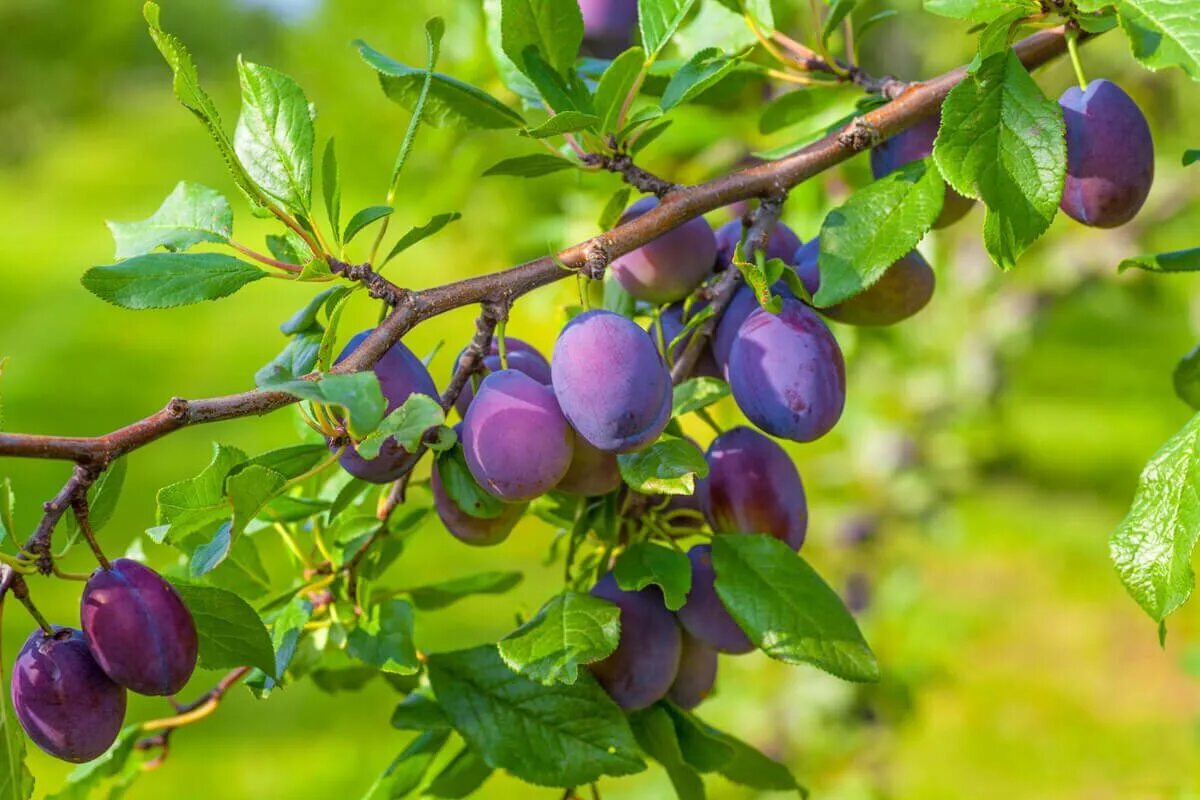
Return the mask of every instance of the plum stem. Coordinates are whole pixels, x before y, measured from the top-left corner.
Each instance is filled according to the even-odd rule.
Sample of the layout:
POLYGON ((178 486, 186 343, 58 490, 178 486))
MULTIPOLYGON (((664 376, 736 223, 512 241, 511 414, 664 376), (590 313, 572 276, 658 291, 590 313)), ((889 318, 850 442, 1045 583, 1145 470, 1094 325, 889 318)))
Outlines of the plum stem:
POLYGON ((93 553, 101 567, 106 570, 111 569, 111 564, 98 542, 90 524, 90 513, 86 493, 77 495, 72 501, 72 508, 80 529, 93 553))
POLYGON ((505 333, 506 325, 506 320, 500 320, 497 324, 495 330, 495 337, 501 369, 508 370, 508 359, 505 333))
POLYGON ((47 636, 53 635, 55 630, 38 609, 30 597, 27 583, 22 575, 14 571, 11 576, 10 588, 12 593, 22 604, 47 636))
POLYGON ((1069 57, 1079 84, 1080 88, 1086 92, 1088 83, 1083 67, 1078 46, 1078 32, 1075 28, 1068 26, 1066 30, 1065 35, 1069 57))

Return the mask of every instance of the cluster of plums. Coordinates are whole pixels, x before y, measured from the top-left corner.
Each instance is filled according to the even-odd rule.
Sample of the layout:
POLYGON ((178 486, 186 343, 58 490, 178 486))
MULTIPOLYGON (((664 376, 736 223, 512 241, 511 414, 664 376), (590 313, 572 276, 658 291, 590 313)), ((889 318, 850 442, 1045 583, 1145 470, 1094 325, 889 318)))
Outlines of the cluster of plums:
POLYGON ((81 629, 55 626, 52 633, 37 629, 29 637, 14 663, 10 693, 18 720, 29 737, 48 754, 70 762, 84 762, 96 758, 110 748, 124 723, 127 690, 146 695, 172 695, 184 687, 196 665, 199 643, 193 618, 174 588, 153 570, 131 559, 119 559, 95 571, 86 584, 81 599, 81 629))

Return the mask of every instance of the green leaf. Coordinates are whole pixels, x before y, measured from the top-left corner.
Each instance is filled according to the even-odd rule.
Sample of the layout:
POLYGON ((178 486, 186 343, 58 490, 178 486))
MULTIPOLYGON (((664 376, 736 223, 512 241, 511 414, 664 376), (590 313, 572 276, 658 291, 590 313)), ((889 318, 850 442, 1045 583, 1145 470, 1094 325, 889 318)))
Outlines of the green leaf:
POLYGON ((418 610, 427 611, 441 609, 469 596, 502 594, 517 586, 524 577, 520 571, 492 571, 483 572, 404 590, 418 610))
POLYGON ((420 667, 413 641, 413 618, 412 607, 403 600, 391 599, 373 606, 350 633, 347 642, 347 652, 353 657, 385 672, 399 674, 414 674, 420 667))
POLYGON ((625 51, 612 61, 601 77, 596 89, 594 99, 594 108, 601 121, 600 127, 603 133, 615 132, 619 116, 625 100, 635 84, 645 62, 645 53, 639 46, 625 51))
POLYGON ((568 787, 591 782, 604 775, 620 776, 639 772, 645 767, 625 717, 589 674, 571 685, 545 686, 515 673, 504 664, 494 646, 486 645, 474 649, 428 656, 428 674, 435 694, 455 728, 490 767, 506 770, 522 780, 538 785, 568 787))
POLYGON ((572 110, 568 110, 552 116, 542 124, 525 132, 530 138, 539 139, 590 128, 598 123, 599 118, 594 115, 572 110))
POLYGON ((650 494, 690 495, 694 493, 696 477, 705 478, 708 474, 708 465, 699 449, 688 440, 664 435, 658 441, 641 451, 618 455, 617 460, 620 473, 625 483, 638 492, 650 494))
POLYGON ((672 76, 663 93, 660 103, 661 108, 666 111, 689 101, 718 83, 737 67, 741 59, 737 57, 726 56, 717 48, 707 48, 697 53, 672 76))
POLYGON ((1154 255, 1140 256, 1123 260, 1118 267, 1118 271, 1122 272, 1130 268, 1137 268, 1152 272, 1158 272, 1163 273, 1200 271, 1200 248, 1189 249, 1154 255))
POLYGON ((495 164, 484 172, 484 176, 538 177, 564 170, 575 168, 576 164, 567 159, 545 153, 535 153, 530 155, 508 158, 495 164))
POLYGON ((1182 165, 1186 167, 1200 160, 1200 149, 1189 149, 1184 152, 1182 159, 1182 165))
POLYGON ((695 0, 638 0, 638 17, 643 46, 647 54, 647 60, 653 60, 672 37, 688 13, 695 4, 695 0))
POLYGON ((1187 600, 1194 588, 1194 575, 1191 560, 1200 531, 1200 416, 1196 415, 1166 442, 1143 469, 1130 511, 1110 537, 1110 555, 1128 592, 1155 621, 1160 623, 1187 600))
POLYGON ((804 798, 809 793, 798 784, 788 767, 768 757, 752 746, 728 734, 696 720, 703 732, 711 740, 703 743, 697 738, 688 736, 680 726, 680 720, 687 712, 672 708, 682 749, 687 760, 694 764, 703 759, 700 747, 710 754, 713 742, 726 748, 731 752, 731 756, 713 765, 713 770, 735 784, 768 791, 798 791, 804 798))
POLYGON ((152 253, 134 257, 117 264, 90 268, 82 277, 83 286, 103 300, 121 307, 133 310, 167 308, 222 298, 235 292, 247 284, 266 277, 267 272, 228 255, 217 253, 152 253))
POLYGON ((1195 410, 1200 410, 1200 347, 1196 347, 1180 361, 1173 372, 1173 381, 1176 395, 1195 410))
POLYGON ((347 424, 349 433, 358 438, 366 436, 376 428, 382 420, 386 406, 378 378, 372 370, 354 373, 325 375, 316 381, 296 380, 278 384, 271 384, 269 388, 288 393, 301 399, 341 407, 348 416, 347 424))
POLYGON ((661 704, 671 717, 682 754, 684 759, 698 771, 702 773, 709 773, 717 771, 731 762, 734 756, 734 748, 723 742, 716 731, 696 717, 693 713, 684 710, 669 701, 665 701, 661 704))
POLYGON ((426 694, 419 692, 412 692, 394 710, 391 720, 392 727, 403 730, 451 730, 450 722, 439 704, 426 694))
POLYGON ((175 588, 182 598, 196 623, 199 646, 200 665, 206 669, 226 669, 249 665, 267 672, 274 671, 275 655, 270 636, 260 617, 249 604, 232 592, 217 588, 188 584, 175 584, 175 588))
MULTIPOLYGON (((525 123, 521 115, 482 90, 440 73, 433 73, 424 118, 435 127, 449 126, 467 128, 500 129, 521 127, 525 123)), ((411 112, 416 106, 427 71, 410 67, 378 52, 359 40, 356 44, 364 61, 379 73, 381 86, 388 97, 411 112)))
POLYGON ((827 41, 845 18, 853 11, 857 4, 857 0, 834 0, 830 5, 830 9, 826 16, 821 32, 821 37, 822 41, 827 41))
POLYGON ((313 371, 316 366, 322 337, 322 332, 297 334, 291 338, 280 353, 255 373, 255 386, 268 387, 281 382, 297 380, 313 371))
POLYGON ((704 786, 699 774, 684 758, 672 719, 668 712, 660 706, 656 705, 630 714, 629 721, 638 743, 646 754, 663 766, 674 788, 676 796, 681 800, 705 800, 704 786))
POLYGON ((232 234, 233 214, 228 202, 219 192, 202 185, 181 181, 150 218, 137 222, 122 223, 111 221, 106 222, 116 243, 115 259, 123 259, 148 253, 160 247, 175 251, 185 250, 201 242, 227 243, 232 234))
POLYGON ((480 487, 471 474, 467 466, 461 444, 456 445, 438 454, 436 464, 440 481, 447 495, 462 511, 470 516, 482 519, 493 519, 500 516, 505 509, 501 501, 480 487))
POLYGON ((712 556, 718 596, 733 617, 754 643, 771 657, 789 663, 810 663, 838 677, 853 681, 878 681, 880 673, 876 660, 853 619, 838 596, 802 558, 783 542, 765 534, 732 534, 713 537, 712 556))
POLYGON ((386 440, 393 439, 409 452, 417 452, 425 434, 428 430, 444 423, 445 415, 438 401, 422 393, 413 393, 398 407, 385 417, 372 433, 362 439, 357 448, 359 455, 370 460, 378 456, 379 451, 386 440))
POLYGON ((846 300, 874 284, 895 262, 915 248, 940 214, 945 190, 941 177, 931 163, 925 159, 908 163, 855 193, 841 206, 828 213, 821 227, 819 252, 820 286, 813 299, 815 306, 827 307, 846 300))
POLYGON ((493 771, 482 759, 479 755, 469 748, 463 748, 448 765, 443 768, 429 783, 423 791, 423 796, 450 799, 465 798, 477 790, 491 775, 493 771))
POLYGON ((1145 67, 1152 70, 1178 65, 1192 80, 1200 80, 1200 27, 1197 23, 1197 9, 1193 3, 1179 0, 1120 0, 1116 3, 1121 27, 1128 37, 1134 57, 1145 67))
POLYGON ((436 64, 440 54, 440 46, 445 30, 444 22, 439 16, 427 20, 425 27, 427 50, 427 67, 420 81, 420 89, 404 136, 394 164, 389 184, 389 200, 394 195, 400 174, 411 152, 419 128, 424 118, 434 80, 436 64))
POLYGON ((731 389, 725 381, 709 377, 698 377, 688 379, 674 387, 673 394, 672 416, 679 416, 708 407, 731 394, 731 389))
POLYGON ((371 224, 392 214, 394 210, 391 206, 370 206, 359 211, 351 218, 347 224, 342 238, 344 243, 348 243, 363 229, 371 224))
POLYGON ((12 489, 11 478, 6 476, 0 480, 0 543, 16 535, 16 529, 14 520, 15 508, 15 496, 12 489))
POLYGON ((412 741, 391 764, 364 796, 364 800, 396 800, 407 796, 421 785, 430 767, 449 738, 449 731, 429 731, 422 734, 412 741))
POLYGON ((852 87, 834 86, 821 86, 790 91, 774 99, 764 108, 759 121, 759 131, 764 134, 771 134, 803 122, 807 131, 820 131, 853 113, 862 92, 852 87))
POLYGON ((252 458, 230 471, 234 476, 250 466, 258 466, 274 472, 289 480, 295 479, 306 474, 330 455, 325 445, 313 443, 288 446, 265 452, 252 458))
POLYGON ((616 650, 620 632, 620 611, 615 605, 587 594, 567 591, 548 600, 535 617, 497 643, 500 655, 509 668, 545 685, 574 684, 578 678, 578 668, 582 665, 602 660, 616 650))
POLYGON ((249 175, 262 190, 294 214, 308 216, 312 190, 312 166, 315 136, 309 103, 302 89, 292 78, 269 67, 246 62, 239 57, 238 66, 243 107, 234 134, 235 150, 249 175))
POLYGON ((402 252, 421 241, 437 233, 448 224, 461 218, 461 212, 451 212, 437 215, 424 225, 412 228, 399 239, 380 266, 385 265, 402 252))
POLYGON ((247 685, 256 690, 262 696, 266 696, 282 683, 284 675, 295 656, 305 626, 311 620, 313 608, 311 603, 303 596, 296 596, 284 607, 271 623, 271 642, 274 649, 274 671, 256 670, 246 680, 247 685))
POLYGON ((503 50, 519 69, 525 64, 524 53, 530 47, 535 48, 555 71, 565 74, 572 69, 584 34, 583 18, 577 0, 501 0, 501 41, 503 50))
POLYGON ((619 587, 626 591, 638 591, 654 583, 661 588, 666 606, 670 611, 677 611, 685 602, 691 587, 691 562, 682 551, 645 541, 634 544, 620 555, 612 571, 619 587))
MULTIPOLYGON (((631 188, 626 186, 619 189, 611 196, 601 214, 598 224, 601 230, 608 231, 615 227, 628 204, 631 188)), ((624 298, 619 301, 622 308, 633 302, 632 298, 617 282, 608 280, 608 273, 605 277, 605 308, 609 310, 615 310, 608 305, 610 284, 624 293, 624 298)), ((631 316, 631 313, 623 315, 631 316)))
MULTIPOLYGON (((134 724, 123 727, 111 748, 96 759, 76 766, 68 775, 66 785, 58 792, 47 796, 46 800, 86 800, 99 790, 106 780, 116 777, 125 771, 135 751, 134 747, 142 733, 140 725, 134 724)), ((114 789, 110 797, 116 795, 118 790, 114 789)))
POLYGON ((233 468, 247 460, 247 455, 237 448, 214 443, 214 456, 208 466, 196 477, 175 483, 162 488, 157 494, 157 523, 167 529, 156 540, 160 542, 168 538, 173 543, 180 542, 190 534, 230 515, 232 511, 225 500, 224 487, 225 478, 233 468))
POLYGON ((993 260, 1004 270, 1012 267, 1021 253, 1046 230, 1058 209, 1066 170, 1065 126, 1059 104, 1046 98, 1013 51, 1009 50, 984 59, 979 68, 951 91, 942 108, 942 123, 934 146, 934 157, 943 176, 961 195, 982 199, 988 208, 984 231, 985 246, 993 260))
POLYGON ((341 194, 341 186, 340 173, 336 156, 335 139, 331 137, 327 142, 322 161, 322 192, 326 210, 332 231, 336 241, 340 244, 339 234, 340 228, 341 194))
MULTIPOLYGON (((109 465, 89 490, 88 511, 88 520, 93 533, 98 533, 107 525, 111 518, 122 490, 129 460, 119 457, 109 465)), ((62 518, 69 532, 68 540, 59 553, 60 557, 73 547, 77 540, 80 532, 74 515, 68 514, 62 518)), ((0 486, 0 516, 2 516, 2 508, 4 501, 3 486, 0 486)), ((0 542, 4 539, 4 523, 0 518, 0 542)))
POLYGON ((199 76, 190 53, 178 38, 162 30, 159 20, 159 6, 151 1, 144 4, 143 13, 148 24, 151 37, 173 73, 173 90, 178 101, 199 119, 217 145, 220 154, 237 185, 256 208, 264 207, 265 198, 240 161, 231 141, 223 129, 218 111, 212 100, 200 85, 199 76))
MULTIPOLYGON (((937 15, 979 23, 989 22, 1015 7, 1023 7, 1031 4, 1025 0, 924 0, 924 9, 937 15)), ((1036 12, 1037 6, 1033 3, 1032 7, 1036 12)))
POLYGON ((307 251, 307 245, 289 228, 284 235, 268 234, 265 238, 269 252, 276 259, 293 265, 303 265, 306 260, 301 254, 307 251))

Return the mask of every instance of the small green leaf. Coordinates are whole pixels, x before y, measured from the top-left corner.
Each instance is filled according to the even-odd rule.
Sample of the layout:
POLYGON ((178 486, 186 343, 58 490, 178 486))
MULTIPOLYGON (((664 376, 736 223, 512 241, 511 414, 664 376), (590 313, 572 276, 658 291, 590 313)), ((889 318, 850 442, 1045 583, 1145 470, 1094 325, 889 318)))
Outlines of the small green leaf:
POLYGON ((1181 359, 1173 372, 1173 381, 1176 395, 1194 409, 1200 411, 1200 345, 1181 359))
POLYGON ((692 577, 690 559, 682 551, 652 543, 647 540, 633 545, 621 554, 612 570, 619 587, 626 591, 638 591, 652 584, 659 586, 662 591, 666 607, 674 612, 683 606, 690 590, 692 577))
POLYGON ((1059 104, 1046 98, 1012 49, 984 59, 977 70, 951 91, 942 107, 942 121, 934 148, 934 157, 945 180, 962 195, 982 199, 987 207, 983 242, 994 262, 1003 269, 1010 269, 1024 250, 1045 232, 1057 211, 1061 197, 1066 168, 1065 126, 1059 104))
POLYGON ((14 517, 15 511, 15 496, 12 489, 11 478, 6 476, 0 480, 0 543, 5 541, 15 536, 16 532, 14 517))
POLYGON ((259 387, 268 387, 283 382, 297 380, 313 371, 316 366, 322 337, 322 332, 297 334, 291 338, 279 354, 255 373, 255 385, 259 387))
POLYGON ((486 170, 482 175, 491 176, 538 177, 576 167, 575 163, 567 159, 545 153, 538 153, 504 159, 486 170))
POLYGON ((482 519, 495 519, 504 512, 504 504, 499 499, 482 489, 472 476, 467 466, 461 444, 456 444, 452 447, 437 454, 436 467, 440 481, 447 495, 462 511, 470 516, 482 519))
POLYGON ((1189 249, 1154 255, 1140 256, 1123 260, 1118 267, 1119 273, 1131 268, 1138 268, 1146 271, 1163 273, 1200 271, 1200 248, 1189 249))
MULTIPOLYGON (((626 186, 619 189, 610 197, 598 221, 599 228, 604 231, 610 230, 616 226, 627 205, 631 192, 631 188, 626 186)), ((605 286, 606 290, 610 282, 606 280, 605 286)))
POLYGON ((536 48, 551 67, 563 75, 572 69, 584 34, 583 18, 577 0, 501 0, 501 47, 515 65, 524 66, 524 52, 531 47, 536 48))
POLYGON ((275 655, 270 636, 260 617, 249 604, 232 592, 217 588, 188 584, 175 584, 175 589, 180 595, 195 621, 198 635, 200 665, 206 669, 225 669, 251 665, 266 672, 274 671, 275 655))
POLYGON ((568 110, 552 116, 542 124, 526 131, 526 135, 535 139, 540 139, 590 128, 598 123, 599 118, 594 115, 572 110, 568 110))
POLYGON ((451 730, 451 725, 437 701, 421 690, 408 695, 394 710, 391 720, 392 727, 403 730, 451 730))
POLYGON ((546 686, 514 673, 501 660, 493 646, 487 645, 472 649, 428 656, 428 673, 433 690, 455 728, 490 767, 507 770, 520 779, 542 786, 574 786, 594 781, 604 775, 620 776, 639 772, 645 767, 625 717, 590 675, 582 676, 575 684, 546 686))
POLYGON ((326 375, 315 381, 295 380, 268 386, 272 390, 285 392, 304 400, 341 407, 348 415, 347 426, 351 436, 359 438, 364 437, 374 430, 382 420, 386 406, 378 378, 372 370, 354 373, 326 375))
POLYGON ((394 800, 405 797, 420 787, 428 771, 449 738, 449 731, 427 731, 416 738, 402 751, 364 796, 364 800, 394 800))
POLYGON ((420 668, 413 640, 413 618, 412 607, 403 600, 391 599, 373 606, 350 633, 347 642, 347 652, 353 657, 385 672, 399 674, 414 674, 420 668))
POLYGON ((163 487, 157 494, 157 523, 165 529, 156 541, 168 540, 174 543, 182 542, 187 536, 231 515, 231 510, 226 501, 224 491, 225 478, 233 468, 247 460, 246 454, 237 448, 214 443, 214 454, 212 460, 200 474, 195 477, 163 487))
POLYGON ((384 419, 373 432, 361 440, 357 448, 358 455, 370 459, 376 458, 385 440, 392 439, 407 451, 416 452, 419 448, 426 432, 445 422, 445 414, 438 401, 422 393, 414 393, 384 419))
POLYGON ((1190 597, 1195 581, 1191 560, 1200 534, 1200 417, 1199 413, 1164 444, 1143 469, 1131 510, 1110 537, 1110 555, 1128 592, 1155 621, 1160 623, 1190 597))
POLYGON ((267 272, 228 255, 217 253, 152 253, 134 257, 113 265, 93 267, 82 276, 82 284, 101 299, 118 306, 133 310, 167 308, 222 298, 232 294, 247 284, 266 277, 267 272))
POLYGON ((638 0, 638 17, 643 47, 646 51, 648 60, 653 60, 669 41, 697 0, 638 0))
POLYGON ((343 236, 343 242, 348 244, 360 231, 371 224, 392 214, 394 210, 391 206, 372 206, 363 209, 354 214, 347 224, 343 236))
MULTIPOLYGON (((86 800, 94 795, 108 779, 114 778, 125 772, 135 751, 134 747, 142 732, 140 725, 133 724, 123 727, 111 748, 96 759, 76 766, 68 775, 66 784, 59 792, 47 795, 46 800, 86 800)), ((119 796, 120 790, 113 786, 111 796, 119 796)))
POLYGON ((879 666, 852 617, 838 596, 802 558, 783 542, 765 534, 730 534, 713 537, 712 558, 716 576, 716 590, 723 604, 752 641, 772 658, 789 663, 810 663, 838 677, 853 681, 877 681, 880 675, 879 666))
POLYGON ((853 11, 857 4, 857 0, 834 0, 830 5, 830 9, 826 16, 821 32, 822 41, 827 41, 845 18, 853 11))
POLYGON ((664 90, 660 103, 661 108, 666 111, 691 100, 718 83, 733 71, 741 61, 740 57, 725 56, 719 48, 706 48, 695 55, 674 74, 664 90))
POLYGON ((1184 152, 1182 159, 1182 165, 1186 167, 1200 160, 1200 149, 1189 149, 1184 152))
POLYGON ((667 705, 673 718, 682 751, 686 760, 702 772, 716 772, 735 784, 768 791, 798 791, 802 797, 808 797, 808 792, 798 784, 788 767, 768 757, 752 746, 699 720, 693 715, 676 707, 667 705))
POLYGON ((766 105, 759 120, 759 131, 764 134, 771 134, 800 123, 806 124, 806 130, 815 132, 820 131, 854 113, 857 100, 862 96, 855 87, 836 86, 804 88, 782 94, 766 105))
POLYGON ((335 139, 331 136, 327 143, 322 160, 322 192, 326 210, 332 231, 335 238, 339 236, 341 203, 341 190, 340 173, 336 156, 335 139))
MULTIPOLYGON (((467 128, 500 129, 521 127, 525 123, 521 115, 482 90, 440 73, 433 73, 424 119, 435 127, 449 126, 467 128)), ((406 109, 413 110, 418 102, 426 71, 410 67, 388 57, 360 41, 355 43, 364 61, 379 73, 382 88, 388 97, 406 109)))
POLYGON ((709 377, 696 377, 687 380, 675 386, 673 397, 672 416, 679 416, 708 407, 731 394, 731 389, 725 381, 709 377))
POLYGON ((402 252, 426 238, 434 235, 447 225, 461 218, 461 212, 451 212, 437 215, 424 225, 412 228, 399 239, 380 266, 385 265, 402 252))
POLYGON ((841 206, 828 213, 821 227, 819 252, 820 286, 813 299, 815 306, 827 307, 843 301, 870 287, 898 260, 915 248, 937 219, 941 211, 945 189, 942 179, 931 163, 924 159, 906 164, 855 193, 841 206))
POLYGON ((665 768, 678 800, 702 800, 706 797, 704 786, 699 774, 684 758, 672 719, 663 707, 656 705, 631 714, 628 720, 639 744, 644 752, 665 768))
POLYGON ((404 590, 418 610, 429 611, 445 608, 464 598, 479 595, 493 595, 505 593, 519 584, 524 577, 520 571, 494 571, 479 573, 404 590))
POLYGON ((226 243, 232 234, 233 214, 228 202, 219 192, 202 185, 181 181, 150 217, 138 222, 123 223, 111 221, 107 223, 116 244, 115 258, 119 260, 148 253, 160 247, 175 251, 181 251, 201 242, 226 243))
POLYGON ((280 612, 271 623, 271 639, 275 654, 273 673, 262 670, 255 670, 246 680, 247 685, 256 690, 262 696, 266 696, 283 682, 283 677, 296 654, 299 643, 305 627, 311 619, 313 609, 311 604, 305 597, 295 596, 280 612))
POLYGON ((309 103, 302 89, 292 78, 271 68, 238 59, 242 99, 242 110, 235 130, 234 141, 235 150, 246 171, 261 189, 294 214, 307 216, 312 194, 312 165, 315 136, 309 103))
POLYGON ((427 797, 455 800, 471 795, 492 775, 493 769, 486 764, 480 756, 468 747, 464 747, 429 783, 423 790, 423 795, 427 797))
POLYGON ((615 605, 587 594, 566 591, 547 602, 534 617, 498 643, 499 654, 509 668, 545 685, 574 684, 578 678, 579 666, 604 659, 614 651, 619 641, 620 627, 620 611, 615 605))
POLYGON ((696 477, 705 478, 708 474, 708 466, 703 455, 694 444, 685 439, 664 435, 652 445, 640 451, 618 455, 618 467, 624 482, 636 491, 647 494, 691 495, 694 491, 696 477))
POLYGON ((612 61, 601 77, 596 89, 594 100, 595 111, 601 120, 601 132, 606 133, 615 132, 620 112, 629 93, 635 84, 645 62, 645 52, 638 46, 625 51, 612 61))

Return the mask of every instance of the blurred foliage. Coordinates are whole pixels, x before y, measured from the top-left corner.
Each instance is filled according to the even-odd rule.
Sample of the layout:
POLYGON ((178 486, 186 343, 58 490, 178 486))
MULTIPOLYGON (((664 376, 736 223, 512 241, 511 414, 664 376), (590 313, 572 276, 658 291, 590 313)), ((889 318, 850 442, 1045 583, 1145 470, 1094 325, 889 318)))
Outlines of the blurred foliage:
MULTIPOLYGON (((719 691, 704 715, 790 763, 819 798, 1193 798, 1200 789, 1200 694, 1194 674, 1200 631, 1194 605, 1177 615, 1165 651, 1108 566, 1106 538, 1125 510, 1142 463, 1190 414, 1171 391, 1171 371, 1200 331, 1193 277, 1115 273, 1122 257, 1194 245, 1200 217, 1193 180, 1178 164, 1184 148, 1198 144, 1191 115, 1196 90, 1175 72, 1147 73, 1135 67, 1122 40, 1111 35, 1086 47, 1089 73, 1118 80, 1148 112, 1160 156, 1155 192, 1136 223, 1112 232, 1089 231, 1060 218, 1010 275, 999 275, 979 243, 980 210, 927 244, 940 284, 932 305, 908 324, 884 332, 835 328, 850 360, 849 401, 844 423, 820 444, 792 448, 810 493, 813 524, 805 554, 838 586, 853 577, 871 596, 861 620, 885 671, 883 684, 864 690, 757 656, 723 660, 719 691)), ((102 304, 81 290, 79 274, 113 255, 103 221, 144 218, 180 178, 233 190, 200 128, 170 97, 169 80, 132 2, 5 0, 0 26, 9 33, 0 57, 0 216, 8 236, 0 258, 0 357, 10 356, 0 387, 8 429, 85 435, 105 431, 158 408, 171 396, 197 397, 242 390, 284 342, 275 327, 316 290, 265 281, 222 303, 135 314, 102 304)), ((297 5, 171 0, 163 16, 195 52, 202 76, 231 124, 236 109, 235 53, 293 74, 317 105, 319 137, 337 134, 348 211, 380 201, 407 116, 387 100, 348 43, 359 36, 386 52, 415 61, 423 54, 423 21, 437 13, 449 22, 441 69, 504 96, 487 53, 477 0, 340 1, 297 5)), ((410 738, 386 724, 396 694, 377 681, 360 693, 324 694, 308 682, 278 693, 264 706, 239 689, 212 719, 177 733, 168 763, 138 783, 128 797, 357 797, 410 738)), ((424 130, 401 187, 397 225, 459 209, 465 218, 388 268, 399 284, 425 286, 501 268, 586 237, 618 182, 613 176, 557 175, 531 182, 477 176, 500 157, 526 152, 509 136, 424 130)), ((399 585, 483 569, 524 569, 528 578, 513 593, 424 616, 416 636, 426 651, 471 645, 510 631, 515 615, 531 615, 558 577, 542 563, 550 532, 532 518, 501 548, 473 551, 428 523, 394 571, 399 585)), ((200 470, 215 439, 255 452, 296 438, 291 411, 181 433, 131 456, 125 494, 105 537, 117 553, 152 523, 154 490, 200 470)), ((730 169, 751 150, 780 143, 758 135, 756 115, 688 109, 647 155, 646 167, 685 182, 730 169)), ((921 14, 911 0, 860 47, 868 70, 919 79, 970 59, 967 26, 921 14)), ((804 239, 813 236, 825 209, 869 178, 863 157, 794 191, 784 217, 804 239)), ((567 281, 521 300, 507 329, 548 351, 575 287, 567 281)), ((26 532, 67 472, 63 464, 0 460, 17 493, 17 525, 26 532)), ((421 326, 405 340, 420 355, 445 341, 432 366, 441 381, 473 327, 466 309, 421 326)), ((52 618, 73 619, 78 601, 74 585, 34 580, 40 603, 52 618)), ((607 798, 663 796, 666 778, 655 771, 611 784, 607 798)), ((30 759, 42 793, 56 788, 66 769, 38 753, 30 759)), ((480 796, 553 796, 497 776, 480 796)), ((1070 68, 1060 62, 1037 76, 1051 97, 1071 83, 1070 68)), ((28 631, 22 612, 13 610, 2 638, 9 658, 28 631)), ((264 227, 238 207, 239 239, 260 239, 264 227)), ((138 697, 130 711, 139 718, 163 713, 162 701, 138 697)), ((348 310, 360 328, 371 324, 375 309, 362 302, 348 310)), ((197 675, 185 698, 211 685, 212 673, 197 675)), ((716 782, 714 797, 745 797, 741 790, 716 782)), ((737 413, 727 400, 716 416, 729 423, 737 413)), ((146 542, 152 564, 170 555, 146 542)), ((744 92, 722 104, 758 104, 744 92)), ((268 547, 277 570, 286 556, 268 547)), ((70 568, 89 568, 81 551, 70 568)))

